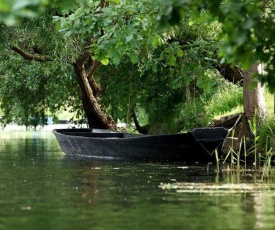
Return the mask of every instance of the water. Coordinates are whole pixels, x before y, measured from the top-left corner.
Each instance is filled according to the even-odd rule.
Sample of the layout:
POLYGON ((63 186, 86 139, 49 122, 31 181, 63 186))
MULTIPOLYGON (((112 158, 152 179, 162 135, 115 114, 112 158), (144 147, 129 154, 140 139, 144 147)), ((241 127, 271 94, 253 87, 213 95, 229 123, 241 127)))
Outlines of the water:
POLYGON ((225 173, 216 174, 213 166, 201 165, 187 165, 183 163, 152 163, 84 160, 64 156, 51 132, 3 132, 0 136, 0 229, 6 230, 13 229, 44 230, 75 229, 166 229, 275 229, 275 194, 273 189, 263 188, 252 190, 231 188, 232 183, 236 185, 245 183, 254 186, 258 179, 252 176, 238 178, 230 176, 225 173), (216 189, 217 185, 226 185, 224 189, 216 189), (208 189, 203 189, 206 184, 208 189))

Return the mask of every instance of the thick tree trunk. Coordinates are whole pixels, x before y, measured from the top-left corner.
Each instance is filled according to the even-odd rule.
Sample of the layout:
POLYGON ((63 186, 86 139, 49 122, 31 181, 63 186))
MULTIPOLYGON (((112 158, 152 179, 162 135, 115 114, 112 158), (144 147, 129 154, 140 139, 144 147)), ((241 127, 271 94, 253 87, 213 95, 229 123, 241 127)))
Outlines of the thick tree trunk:
POLYGON ((77 60, 73 64, 77 79, 79 85, 82 93, 82 97, 83 107, 88 119, 88 123, 90 128, 100 128, 105 129, 116 130, 117 127, 113 119, 105 114, 100 107, 98 103, 97 98, 99 92, 99 88, 94 78, 94 74, 96 70, 100 65, 99 63, 95 62, 91 62, 85 66, 85 62, 89 59, 89 55, 85 54, 77 60))
POLYGON ((253 138, 254 135, 250 127, 249 122, 250 121, 252 122, 253 118, 256 117, 257 125, 260 125, 263 118, 265 114, 265 105, 263 88, 257 80, 253 78, 253 74, 257 73, 258 69, 256 64, 252 64, 248 71, 244 71, 237 67, 232 68, 228 65, 224 65, 223 67, 217 68, 220 72, 222 76, 223 76, 228 80, 235 83, 239 82, 243 87, 243 108, 244 112, 242 116, 242 122, 234 128, 234 133, 235 135, 232 140, 231 135, 230 135, 224 147, 225 152, 231 148, 233 148, 236 152, 240 148, 240 144, 243 137, 253 138), (227 147, 230 146, 230 148, 227 147))
POLYGON ((260 119, 265 116, 265 110, 264 91, 262 86, 257 80, 253 78, 253 74, 257 73, 258 69, 258 64, 252 64, 248 71, 244 71, 238 67, 233 67, 225 64, 220 66, 214 66, 220 73, 224 78, 234 83, 240 83, 243 87, 243 105, 245 117, 250 120, 255 116, 260 119))
POLYGON ((242 71, 243 77, 244 78, 243 85, 243 100, 244 114, 241 127, 239 133, 239 140, 243 136, 249 137, 253 137, 254 135, 252 132, 251 128, 249 125, 249 120, 251 123, 253 119, 255 117, 257 126, 259 126, 262 122, 262 120, 265 115, 265 109, 264 92, 263 88, 258 80, 254 79, 253 76, 258 71, 258 67, 257 64, 252 64, 248 71, 242 71))
MULTIPOLYGON (((101 64, 101 62, 93 61, 89 52, 84 52, 73 64, 74 69, 76 74, 77 80, 82 93, 82 101, 84 110, 88 119, 88 123, 89 127, 94 128, 100 128, 105 129, 116 130, 117 127, 114 121, 111 117, 106 115, 102 110, 99 105, 97 99, 100 89, 96 82, 94 78, 94 74, 97 69, 101 64)), ((14 46, 10 48, 21 55, 24 59, 34 61, 45 62, 51 60, 49 56, 45 55, 41 55, 28 53, 17 47, 14 46)), ((107 3, 102 0, 101 4, 105 5, 107 3)))
POLYGON ((265 113, 265 109, 264 92, 263 88, 260 83, 260 82, 253 78, 253 74, 257 73, 258 69, 257 64, 253 64, 248 71, 243 71, 244 80, 243 91, 243 98, 245 116, 250 120, 254 117, 256 116, 258 119, 262 119, 264 117, 265 113), (252 85, 256 86, 252 88, 251 87, 252 85))

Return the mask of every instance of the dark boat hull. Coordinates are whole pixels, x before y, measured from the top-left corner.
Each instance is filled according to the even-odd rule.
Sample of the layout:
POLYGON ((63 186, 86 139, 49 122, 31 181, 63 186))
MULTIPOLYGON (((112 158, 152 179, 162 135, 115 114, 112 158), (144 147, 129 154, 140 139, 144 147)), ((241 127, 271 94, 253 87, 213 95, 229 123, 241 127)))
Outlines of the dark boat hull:
POLYGON ((215 148, 219 150, 228 132, 223 128, 207 128, 205 129, 194 129, 193 131, 181 134, 163 135, 150 136, 144 135, 140 135, 118 132, 112 132, 108 130, 90 129, 58 129, 53 131, 63 152, 67 154, 81 156, 87 156, 99 158, 111 158, 141 160, 168 161, 173 161, 206 162, 213 161, 215 148))

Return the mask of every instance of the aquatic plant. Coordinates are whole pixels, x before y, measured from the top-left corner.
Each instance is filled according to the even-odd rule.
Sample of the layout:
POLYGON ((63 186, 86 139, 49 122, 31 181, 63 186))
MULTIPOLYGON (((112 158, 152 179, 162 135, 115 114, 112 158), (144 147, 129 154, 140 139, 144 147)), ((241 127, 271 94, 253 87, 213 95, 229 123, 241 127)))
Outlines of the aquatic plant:
POLYGON ((247 140, 244 135, 239 141, 240 142, 238 148, 235 147, 234 143, 235 129, 232 130, 230 139, 232 140, 231 145, 223 161, 223 164, 227 164, 230 158, 230 167, 226 170, 235 171, 243 171, 245 174, 247 171, 247 162, 253 162, 254 172, 261 172, 261 180, 268 179, 275 177, 275 171, 272 165, 273 161, 272 160, 275 154, 275 115, 270 118, 265 120, 260 128, 258 128, 257 121, 254 117, 249 123, 249 125, 253 134, 253 137, 250 144, 250 149, 247 145, 247 140), (245 167, 241 168, 242 164, 245 167))
POLYGON ((275 147, 275 115, 271 115, 269 116, 263 120, 263 122, 259 132, 260 132, 260 136, 258 141, 259 149, 268 148, 272 148, 274 151, 275 147))
POLYGON ((253 135, 254 156, 254 163, 253 163, 256 168, 257 166, 257 143, 260 137, 259 135, 258 137, 258 127, 256 117, 255 115, 252 119, 252 121, 248 120, 249 126, 253 135))
POLYGON ((219 172, 219 166, 220 162, 219 164, 220 159, 219 158, 218 151, 219 150, 215 149, 215 155, 217 167, 217 171, 219 172))
POLYGON ((241 158, 242 152, 241 152, 243 144, 243 140, 244 138, 245 137, 241 138, 239 145, 237 149, 234 147, 235 145, 234 141, 236 140, 235 135, 235 129, 232 129, 231 134, 231 138, 230 136, 231 142, 231 146, 229 146, 229 149, 227 153, 225 158, 224 159, 223 163, 225 163, 229 157, 230 156, 231 161, 230 159, 231 168, 233 168, 233 165, 237 164, 237 169, 239 169, 241 164, 241 158))

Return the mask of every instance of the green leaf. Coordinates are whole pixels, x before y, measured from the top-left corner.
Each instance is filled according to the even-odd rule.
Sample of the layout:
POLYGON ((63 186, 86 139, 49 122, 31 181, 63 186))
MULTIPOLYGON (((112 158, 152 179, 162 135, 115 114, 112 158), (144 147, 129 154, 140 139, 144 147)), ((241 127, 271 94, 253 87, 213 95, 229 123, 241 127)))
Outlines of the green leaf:
POLYGON ((132 40, 133 39, 133 35, 131 34, 127 36, 126 37, 126 41, 128 42, 132 40))
POLYGON ((137 54, 133 53, 132 55, 131 53, 130 59, 131 63, 136 64, 137 63, 139 59, 137 54))
POLYGON ((119 4, 120 0, 108 0, 108 2, 113 2, 111 3, 119 4))
POLYGON ((112 63, 115 65, 119 65, 121 59, 121 55, 117 52, 114 52, 112 55, 112 63))
POLYGON ((107 58, 105 58, 99 61, 104 65, 108 65, 109 63, 109 59, 107 58))

